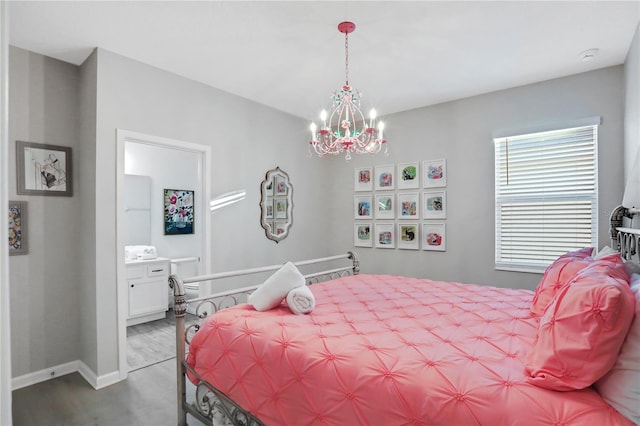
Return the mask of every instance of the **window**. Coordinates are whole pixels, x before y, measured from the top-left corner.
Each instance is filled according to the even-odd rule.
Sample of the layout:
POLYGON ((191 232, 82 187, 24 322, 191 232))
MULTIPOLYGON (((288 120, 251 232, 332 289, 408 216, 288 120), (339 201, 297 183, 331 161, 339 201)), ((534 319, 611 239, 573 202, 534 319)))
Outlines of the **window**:
POLYGON ((538 272, 543 270, 560 255, 570 251, 588 246, 595 246, 597 242, 597 124, 557 130, 495 138, 496 242, 496 269, 538 272))

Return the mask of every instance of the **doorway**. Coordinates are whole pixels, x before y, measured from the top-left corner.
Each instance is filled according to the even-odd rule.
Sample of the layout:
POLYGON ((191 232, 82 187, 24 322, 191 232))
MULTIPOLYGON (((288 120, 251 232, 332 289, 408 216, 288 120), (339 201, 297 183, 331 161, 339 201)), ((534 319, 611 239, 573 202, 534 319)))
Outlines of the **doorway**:
POLYGON ((157 248, 158 256, 167 257, 179 257, 184 255, 183 249, 187 247, 200 258, 203 271, 210 271, 210 216, 208 207, 210 196, 211 150, 209 146, 117 129, 117 181, 116 185, 117 219, 117 275, 119 375, 120 379, 126 379, 128 371, 127 352, 127 320, 129 313, 129 303, 128 288, 125 269, 125 247, 127 239, 125 220, 125 174, 155 175, 150 179, 156 182, 152 189, 150 208, 157 218, 151 221, 151 230, 150 244, 157 248), (181 189, 194 189, 194 217, 197 221, 197 234, 166 237, 162 231, 162 214, 156 214, 163 209, 163 188, 180 189, 173 186, 186 186, 181 189), (186 181, 179 175, 172 180, 170 170, 180 163, 180 159, 188 160, 191 171, 191 178, 186 181))

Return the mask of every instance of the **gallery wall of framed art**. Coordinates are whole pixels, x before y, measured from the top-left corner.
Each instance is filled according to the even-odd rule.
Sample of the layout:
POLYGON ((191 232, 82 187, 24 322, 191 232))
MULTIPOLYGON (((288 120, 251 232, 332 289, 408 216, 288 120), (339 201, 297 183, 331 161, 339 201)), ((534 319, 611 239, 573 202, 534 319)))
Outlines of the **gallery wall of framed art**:
POLYGON ((446 234, 447 200, 446 195, 447 177, 446 159, 437 159, 394 164, 388 164, 354 168, 354 247, 373 247, 383 249, 394 249, 436 251, 446 251, 446 234))

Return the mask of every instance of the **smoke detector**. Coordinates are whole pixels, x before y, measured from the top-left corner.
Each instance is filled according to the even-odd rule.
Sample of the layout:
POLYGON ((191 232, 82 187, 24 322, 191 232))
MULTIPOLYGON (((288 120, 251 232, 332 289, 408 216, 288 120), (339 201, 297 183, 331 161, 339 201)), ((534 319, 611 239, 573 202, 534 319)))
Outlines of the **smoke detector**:
POLYGON ((582 62, 588 62, 593 60, 600 50, 596 48, 592 48, 579 53, 579 57, 582 62))

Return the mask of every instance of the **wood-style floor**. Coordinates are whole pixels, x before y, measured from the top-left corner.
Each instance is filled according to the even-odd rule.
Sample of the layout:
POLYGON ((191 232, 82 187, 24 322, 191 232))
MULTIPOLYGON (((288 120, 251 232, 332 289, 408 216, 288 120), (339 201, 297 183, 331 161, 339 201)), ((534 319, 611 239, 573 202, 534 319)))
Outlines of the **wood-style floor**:
MULTIPOLYGON (((14 426, 160 426, 177 424, 175 337, 173 314, 169 312, 167 319, 128 328, 128 352, 129 371, 127 380, 96 391, 76 372, 12 392, 13 418, 14 426), (135 350, 146 346, 150 350, 135 350)), ((197 420, 188 417, 189 425, 202 425, 197 420)), ((192 393, 193 386, 187 381, 187 393, 192 393)))
MULTIPOLYGON (((130 372, 127 380, 96 391, 76 372, 18 390, 13 392, 13 416, 14 426, 156 426, 173 426, 177 424, 175 360, 172 359, 130 372)), ((190 416, 188 420, 190 425, 202 425, 190 416)))

